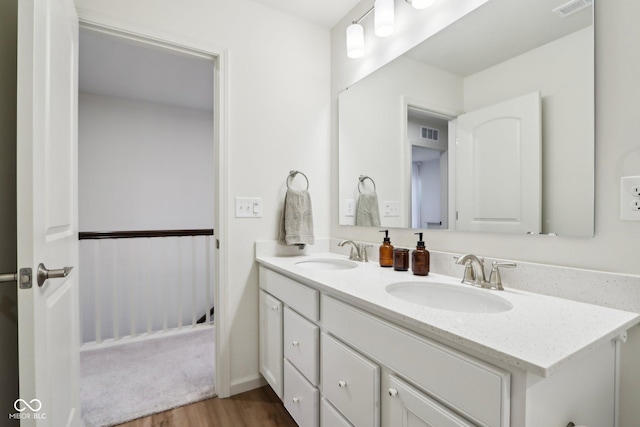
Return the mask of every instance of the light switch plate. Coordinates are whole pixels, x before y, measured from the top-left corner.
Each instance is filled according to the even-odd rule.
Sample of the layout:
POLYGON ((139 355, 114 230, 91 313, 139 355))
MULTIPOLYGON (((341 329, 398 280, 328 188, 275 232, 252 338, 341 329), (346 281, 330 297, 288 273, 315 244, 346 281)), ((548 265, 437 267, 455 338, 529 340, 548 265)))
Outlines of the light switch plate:
POLYGON ((346 199, 345 202, 345 216, 348 217, 354 217, 355 215, 355 203, 354 199, 346 199))
POLYGON ((262 217, 262 199, 254 197, 235 197, 235 218, 258 218, 262 217))
POLYGON ((620 208, 620 220, 635 220, 640 221, 640 196, 639 192, 640 186, 640 176, 629 176, 621 178, 620 208))

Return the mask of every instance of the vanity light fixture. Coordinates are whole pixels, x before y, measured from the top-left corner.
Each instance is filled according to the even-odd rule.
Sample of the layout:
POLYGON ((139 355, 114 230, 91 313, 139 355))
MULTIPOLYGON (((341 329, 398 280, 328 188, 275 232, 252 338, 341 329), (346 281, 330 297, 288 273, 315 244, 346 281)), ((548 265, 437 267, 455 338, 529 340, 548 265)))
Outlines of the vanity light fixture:
POLYGON ((404 0, 416 9, 424 9, 430 7, 434 2, 434 0, 404 0))
POLYGON ((347 55, 348 57, 353 59, 362 57, 364 53, 364 30, 362 25, 355 21, 353 21, 352 24, 347 27, 346 33, 347 55))
MULTIPOLYGON (((346 30, 346 40, 347 56, 350 58, 361 58, 364 54, 364 30, 361 21, 374 11, 374 31, 376 36, 381 37, 386 37, 392 34, 395 29, 395 7, 394 0, 374 0, 374 6, 364 13, 359 19, 353 20, 346 30)), ((404 1, 416 9, 423 9, 432 5, 435 0, 406 0, 404 1)))
POLYGON ((374 27, 376 36, 381 37, 386 37, 390 35, 394 32, 394 0, 375 0, 374 7, 375 12, 374 15, 374 27))

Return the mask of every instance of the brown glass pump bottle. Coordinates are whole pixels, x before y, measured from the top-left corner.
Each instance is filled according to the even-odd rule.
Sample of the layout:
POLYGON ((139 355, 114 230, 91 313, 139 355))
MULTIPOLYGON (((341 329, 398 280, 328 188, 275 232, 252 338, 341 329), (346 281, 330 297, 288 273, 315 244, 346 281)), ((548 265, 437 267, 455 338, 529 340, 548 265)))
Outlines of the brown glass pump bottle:
POLYGON ((382 245, 379 248, 379 262, 381 267, 393 267, 393 251, 394 247, 390 244, 390 239, 388 236, 388 230, 382 230, 379 232, 384 232, 385 234, 382 245))
POLYGON ((426 250, 422 232, 413 234, 419 235, 419 240, 416 249, 412 251, 412 263, 411 267, 414 275, 424 276, 428 275, 430 267, 430 253, 426 250))

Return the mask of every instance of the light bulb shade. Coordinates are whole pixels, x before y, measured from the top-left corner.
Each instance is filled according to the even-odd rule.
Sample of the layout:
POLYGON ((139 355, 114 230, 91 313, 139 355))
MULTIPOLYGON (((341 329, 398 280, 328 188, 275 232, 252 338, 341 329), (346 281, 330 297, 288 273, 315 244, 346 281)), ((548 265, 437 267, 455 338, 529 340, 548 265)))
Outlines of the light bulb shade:
POLYGON ((424 9, 429 7, 433 4, 434 0, 411 0, 411 5, 416 9, 424 9))
POLYGON ((394 0, 375 0, 374 7, 374 23, 376 36, 381 37, 385 37, 391 35, 394 31, 394 0))
POLYGON ((347 56, 350 58, 359 58, 363 56, 364 52, 364 35, 363 26, 357 23, 353 23, 346 28, 346 33, 347 56))

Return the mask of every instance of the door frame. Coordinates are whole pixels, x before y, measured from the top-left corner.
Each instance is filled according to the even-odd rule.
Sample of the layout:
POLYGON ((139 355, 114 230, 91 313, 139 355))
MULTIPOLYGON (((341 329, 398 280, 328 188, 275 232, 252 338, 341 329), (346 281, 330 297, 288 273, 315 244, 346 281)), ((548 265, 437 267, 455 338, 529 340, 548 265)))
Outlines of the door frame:
POLYGON ((222 398, 231 396, 229 337, 229 326, 226 301, 228 293, 227 287, 228 277, 227 265, 228 243, 223 237, 227 235, 228 227, 227 208, 228 182, 227 178, 228 136, 228 52, 226 48, 197 40, 186 38, 91 12, 77 8, 80 28, 101 32, 193 55, 211 59, 214 63, 213 101, 214 151, 216 158, 216 185, 212 197, 216 200, 214 225, 216 232, 215 271, 214 276, 214 304, 216 309, 215 330, 215 393, 222 398))

